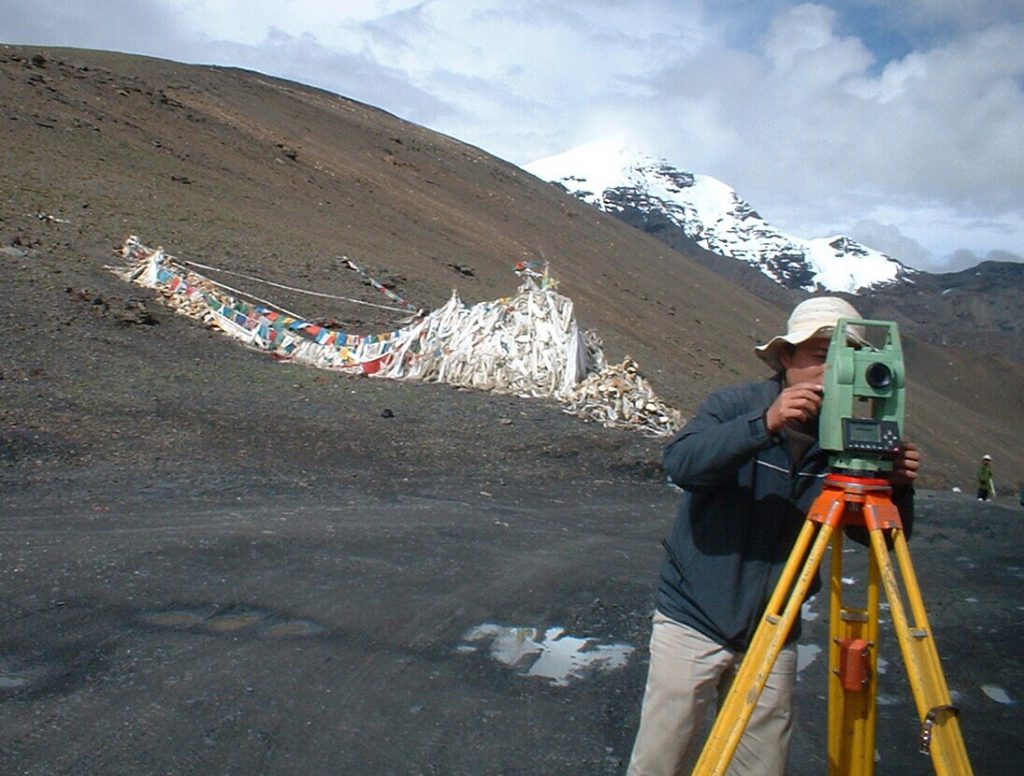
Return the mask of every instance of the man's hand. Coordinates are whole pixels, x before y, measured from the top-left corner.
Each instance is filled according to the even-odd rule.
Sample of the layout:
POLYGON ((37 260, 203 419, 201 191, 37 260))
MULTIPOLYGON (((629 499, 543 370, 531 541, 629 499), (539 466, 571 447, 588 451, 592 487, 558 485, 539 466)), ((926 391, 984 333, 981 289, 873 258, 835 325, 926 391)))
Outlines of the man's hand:
POLYGON ((910 486, 917 477, 921 461, 920 450, 916 444, 904 441, 893 461, 893 470, 889 480, 893 486, 910 486))
POLYGON ((822 404, 823 388, 819 383, 800 383, 784 388, 765 414, 765 421, 768 431, 773 434, 777 434, 788 422, 803 423, 818 415, 822 404))

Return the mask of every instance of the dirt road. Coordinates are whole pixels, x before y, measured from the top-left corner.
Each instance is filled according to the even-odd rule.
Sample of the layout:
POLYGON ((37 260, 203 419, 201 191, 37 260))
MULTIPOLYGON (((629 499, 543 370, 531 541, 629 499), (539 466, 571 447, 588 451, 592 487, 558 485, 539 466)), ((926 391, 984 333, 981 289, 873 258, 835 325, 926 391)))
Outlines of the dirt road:
MULTIPOLYGON (((598 483, 579 493, 535 494, 512 506, 477 492, 458 498, 368 497, 355 491, 330 501, 242 499, 207 506, 164 499, 123 505, 98 503, 62 510, 52 504, 22 505, 6 514, 0 530, 3 632, 0 660, 0 770, 5 774, 610 774, 624 771, 639 708, 658 546, 677 497, 669 488, 654 483, 629 491, 598 483)), ((977 774, 1013 772, 1021 754, 1022 566, 1019 559, 1024 517, 1008 505, 981 504, 953 494, 922 494, 913 554, 977 774)), ((825 773, 825 639, 827 602, 814 600, 806 608, 798 720, 791 774, 825 773)), ((916 724, 895 639, 884 641, 879 710, 879 773, 931 774, 929 759, 916 753, 916 724)))

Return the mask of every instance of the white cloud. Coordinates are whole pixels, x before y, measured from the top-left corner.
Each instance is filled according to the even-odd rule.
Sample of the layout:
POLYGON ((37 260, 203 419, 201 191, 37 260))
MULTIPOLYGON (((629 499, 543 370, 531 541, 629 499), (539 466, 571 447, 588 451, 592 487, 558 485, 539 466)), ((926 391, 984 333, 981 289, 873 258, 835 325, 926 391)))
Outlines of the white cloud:
POLYGON ((805 84, 809 83, 830 84, 848 74, 860 72, 872 63, 872 56, 862 42, 854 38, 839 38, 835 33, 836 13, 827 7, 810 3, 804 3, 786 11, 772 20, 763 50, 776 74, 805 84))
POLYGON ((907 237, 900 232, 899 228, 891 224, 886 224, 870 219, 862 219, 852 224, 848 231, 849 236, 862 243, 895 257, 899 257, 902 262, 915 268, 931 264, 932 257, 929 252, 912 239, 907 237))
POLYGON ((7 0, 0 21, 0 40, 117 49, 194 62, 237 65, 316 85, 383 108, 522 164, 601 136, 615 135, 683 167, 721 178, 782 229, 808 237, 856 227, 902 246, 904 262, 941 262, 960 247, 982 257, 997 249, 1019 256, 1024 245, 1024 163, 1019 132, 1024 123, 1024 6, 1017 0, 830 0, 796 3, 786 0, 622 3, 611 0, 521 0, 365 0, 262 2, 255 0, 111 0, 94 2, 7 0))

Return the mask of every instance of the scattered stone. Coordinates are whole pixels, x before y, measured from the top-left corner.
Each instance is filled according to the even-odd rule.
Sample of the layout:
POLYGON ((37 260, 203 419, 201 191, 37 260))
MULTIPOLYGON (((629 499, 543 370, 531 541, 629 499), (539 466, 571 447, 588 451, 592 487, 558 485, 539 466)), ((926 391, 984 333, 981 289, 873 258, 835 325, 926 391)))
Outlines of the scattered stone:
POLYGON ((133 325, 144 325, 149 326, 156 325, 160 323, 159 319, 154 316, 147 306, 144 300, 131 298, 124 302, 124 308, 118 311, 115 316, 118 322, 122 325, 128 326, 133 325))
POLYGON ((298 152, 295 148, 279 142, 275 146, 280 149, 285 157, 292 161, 296 161, 298 157, 298 152))
POLYGON ((470 277, 475 277, 475 271, 470 267, 463 265, 451 263, 448 266, 455 270, 457 272, 465 276, 470 277))

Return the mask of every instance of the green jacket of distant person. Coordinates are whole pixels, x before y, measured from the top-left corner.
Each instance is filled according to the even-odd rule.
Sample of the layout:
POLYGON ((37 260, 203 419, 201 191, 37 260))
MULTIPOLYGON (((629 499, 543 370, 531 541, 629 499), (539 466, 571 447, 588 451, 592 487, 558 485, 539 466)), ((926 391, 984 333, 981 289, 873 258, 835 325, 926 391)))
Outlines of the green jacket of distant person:
POLYGON ((994 488, 993 475, 991 467, 991 458, 986 455, 983 459, 977 473, 978 499, 986 499, 994 494, 994 488))
POLYGON ((990 460, 984 460, 978 471, 978 485, 983 486, 987 488, 991 485, 993 477, 990 460))

